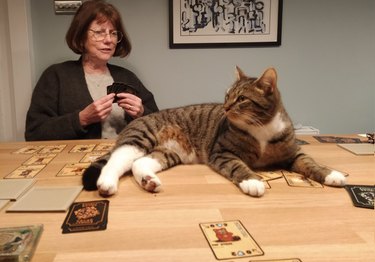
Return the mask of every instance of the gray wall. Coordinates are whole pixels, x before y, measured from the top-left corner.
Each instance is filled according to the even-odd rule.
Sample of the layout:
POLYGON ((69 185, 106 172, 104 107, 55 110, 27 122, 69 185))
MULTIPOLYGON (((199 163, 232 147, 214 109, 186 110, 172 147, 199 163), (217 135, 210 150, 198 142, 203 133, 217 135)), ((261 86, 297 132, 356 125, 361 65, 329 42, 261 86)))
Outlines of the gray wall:
MULTIPOLYGON (((294 122, 316 127, 323 133, 361 133, 375 130, 375 1, 371 0, 313 0, 284 0, 282 31, 282 43, 281 47, 263 48, 180 49, 168 49, 168 0, 110 0, 120 11, 134 48, 130 56, 125 59, 115 59, 111 62, 127 67, 135 72, 144 83, 154 94, 160 108, 165 108, 195 103, 223 101, 224 93, 233 81, 235 64, 239 66, 250 75, 259 76, 265 68, 272 66, 277 69, 279 77, 279 85, 285 105, 294 122)), ((32 24, 35 65, 35 81, 49 64, 77 58, 66 46, 64 38, 72 16, 54 14, 52 0, 31 0, 32 24)))

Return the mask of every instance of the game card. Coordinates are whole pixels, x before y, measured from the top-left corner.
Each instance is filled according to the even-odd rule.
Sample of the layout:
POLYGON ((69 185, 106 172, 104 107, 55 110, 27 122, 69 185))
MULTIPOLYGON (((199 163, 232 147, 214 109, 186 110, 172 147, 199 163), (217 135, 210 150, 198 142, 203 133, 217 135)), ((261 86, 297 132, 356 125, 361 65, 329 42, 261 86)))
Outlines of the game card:
POLYGON ((7 204, 11 201, 7 199, 5 200, 0 199, 0 210, 7 205, 7 204))
POLYGON ((87 144, 83 145, 76 145, 68 152, 71 153, 85 153, 92 152, 96 145, 97 144, 87 144))
POLYGON ((62 145, 48 145, 43 148, 39 153, 40 154, 57 154, 62 152, 66 146, 67 145, 60 144, 62 145))
POLYGON ((285 179, 289 186, 294 187, 308 187, 321 188, 324 186, 323 185, 315 181, 305 177, 302 175, 294 172, 286 171, 283 170, 282 172, 285 179))
POLYGON ((55 158, 57 154, 38 154, 33 156, 25 162, 22 164, 26 166, 33 165, 46 165, 54 159, 52 158, 55 158))
POLYGON ((263 181, 264 185, 266 189, 271 189, 271 187, 269 183, 267 182, 269 181, 263 181))
POLYGON ((296 139, 296 140, 297 145, 305 145, 310 144, 308 142, 300 139, 296 139))
POLYGON ((374 209, 375 188, 375 186, 361 185, 346 185, 345 187, 351 198, 354 206, 364 208, 374 209))
POLYGON ((8 212, 38 212, 59 211, 66 212, 82 190, 84 186, 34 186, 26 192, 5 211, 8 212))
POLYGON ((358 138, 350 138, 344 137, 326 136, 315 136, 313 137, 319 141, 319 142, 324 143, 342 143, 340 144, 349 143, 362 143, 360 139, 358 138))
POLYGON ((232 221, 215 222, 207 223, 201 223, 199 224, 202 231, 215 256, 217 260, 249 257, 265 255, 260 247, 252 237, 243 226, 240 221, 236 220, 232 221))
MULTIPOLYGON (((107 94, 114 93, 117 95, 117 94, 122 93, 129 93, 137 96, 138 93, 136 89, 129 85, 125 83, 119 82, 115 82, 112 85, 108 86, 107 87, 107 94)), ((118 99, 116 95, 112 103, 117 103, 118 99)))
POLYGON ((63 229, 62 233, 73 233, 91 231, 101 230, 105 230, 107 226, 109 205, 109 200, 98 200, 100 201, 76 202, 70 206, 69 211, 63 223, 62 228, 63 229))
POLYGON ((37 180, 31 179, 0 179, 0 199, 11 200, 16 200, 24 193, 32 187, 36 181, 37 180))
POLYGON ((66 164, 59 172, 56 176, 78 176, 82 175, 85 170, 89 167, 90 163, 72 163, 70 164, 66 164))
POLYGON ((33 145, 35 146, 27 146, 19 149, 16 151, 12 153, 16 154, 34 154, 38 152, 38 151, 44 147, 45 146, 39 146, 33 145))
POLYGON ((264 181, 267 181, 277 179, 283 177, 283 175, 281 171, 260 171, 262 172, 257 172, 257 175, 261 177, 264 181))
POLYGON ((356 155, 374 155, 375 153, 375 147, 374 145, 369 143, 351 144, 347 143, 349 144, 337 144, 339 147, 344 149, 356 155))
POLYGON ((82 158, 80 162, 83 163, 89 163, 93 162, 99 158, 100 157, 107 153, 108 152, 102 151, 95 151, 88 153, 82 158))
POLYGON ((257 262, 255 261, 260 262, 303 262, 298 258, 289 258, 285 259, 279 259, 263 260, 251 260, 248 262, 257 262))
POLYGON ((107 151, 107 152, 111 150, 115 144, 116 143, 101 143, 97 145, 94 149, 94 151, 107 151))
POLYGON ((21 166, 6 176, 5 178, 17 179, 26 178, 32 178, 36 176, 46 165, 29 165, 27 166, 21 166))

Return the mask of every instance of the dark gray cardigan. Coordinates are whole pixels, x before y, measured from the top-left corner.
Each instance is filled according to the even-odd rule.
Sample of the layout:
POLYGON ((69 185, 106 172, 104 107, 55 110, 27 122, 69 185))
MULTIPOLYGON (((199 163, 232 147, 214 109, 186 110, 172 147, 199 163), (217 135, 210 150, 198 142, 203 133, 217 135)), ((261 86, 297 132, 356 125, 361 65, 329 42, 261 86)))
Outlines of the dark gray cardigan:
MULTIPOLYGON (((85 78, 81 59, 77 61, 68 61, 48 67, 41 76, 33 92, 30 106, 27 114, 25 136, 26 141, 37 140, 87 139, 94 139, 101 138, 101 123, 91 124, 85 128, 81 127, 79 120, 79 112, 93 101, 88 89, 85 78)), ((146 89, 134 73, 124 68, 117 66, 108 64, 109 71, 115 82, 123 82, 137 89, 138 95, 142 100, 144 108, 144 115, 159 111, 152 93, 146 89)), ((128 123, 132 120, 127 114, 125 118, 128 123)))

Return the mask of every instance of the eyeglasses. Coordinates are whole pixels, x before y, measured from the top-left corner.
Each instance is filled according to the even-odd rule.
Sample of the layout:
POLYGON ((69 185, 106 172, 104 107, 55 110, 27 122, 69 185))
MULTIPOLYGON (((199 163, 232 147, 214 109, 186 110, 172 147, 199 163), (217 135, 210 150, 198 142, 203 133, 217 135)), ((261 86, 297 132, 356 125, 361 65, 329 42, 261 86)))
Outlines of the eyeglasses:
POLYGON ((119 43, 122 39, 123 36, 121 32, 117 31, 109 31, 108 34, 106 30, 95 30, 89 29, 89 31, 93 32, 93 37, 95 41, 102 41, 106 38, 107 34, 110 36, 111 40, 117 43, 119 43))

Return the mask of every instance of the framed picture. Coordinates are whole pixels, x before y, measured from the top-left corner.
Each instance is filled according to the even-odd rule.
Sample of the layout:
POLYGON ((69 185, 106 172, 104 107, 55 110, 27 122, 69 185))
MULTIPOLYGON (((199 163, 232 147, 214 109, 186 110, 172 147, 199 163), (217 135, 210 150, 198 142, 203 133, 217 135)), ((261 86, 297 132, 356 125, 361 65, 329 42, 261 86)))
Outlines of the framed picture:
POLYGON ((282 5, 283 0, 169 0, 169 12, 170 40, 169 44, 170 48, 202 48, 225 47, 281 46, 282 5))

